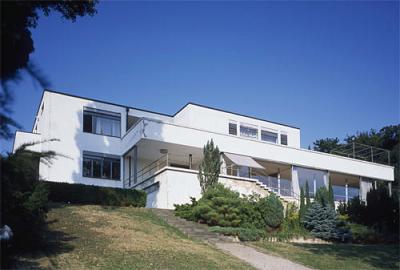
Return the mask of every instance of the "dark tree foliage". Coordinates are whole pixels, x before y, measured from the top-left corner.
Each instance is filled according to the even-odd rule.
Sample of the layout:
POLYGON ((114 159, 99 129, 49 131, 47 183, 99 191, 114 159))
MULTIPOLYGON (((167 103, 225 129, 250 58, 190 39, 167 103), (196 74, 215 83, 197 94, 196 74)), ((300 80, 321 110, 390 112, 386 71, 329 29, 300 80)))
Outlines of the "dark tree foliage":
MULTIPOLYGON (((5 157, 1 156, 1 226, 8 225, 12 230, 14 234, 11 244, 11 253, 25 249, 29 249, 41 243, 41 233, 45 224, 45 217, 47 209, 47 202, 48 190, 45 184, 39 181, 39 176, 38 172, 39 162, 50 164, 52 159, 56 154, 52 151, 37 153, 26 149, 36 143, 22 145, 16 152, 5 157)), ((6 247, 2 246, 2 251, 6 251, 6 247)), ((6 259, 2 263, 7 263, 6 259)))
POLYGON ((399 213, 399 199, 397 194, 393 194, 390 198, 386 185, 379 185, 377 189, 372 189, 367 194, 367 203, 362 202, 358 197, 353 198, 346 204, 342 203, 338 209, 339 214, 347 214, 351 222, 366 225, 372 228, 379 233, 390 233, 399 234, 399 222, 400 218, 399 213))
POLYGON ((96 12, 95 6, 98 0, 72 1, 21 1, 12 0, 1 2, 1 67, 0 78, 1 82, 0 103, 0 139, 10 139, 12 135, 11 131, 12 127, 17 128, 21 127, 12 119, 10 105, 13 100, 9 87, 9 82, 16 83, 21 80, 21 71, 25 71, 37 82, 44 88, 49 86, 49 82, 40 70, 30 58, 30 54, 34 51, 34 43, 32 37, 31 30, 37 26, 40 14, 47 16, 53 11, 60 12, 63 18, 74 22, 77 17, 88 15, 93 16, 96 12))
POLYGON ((320 204, 324 207, 328 206, 332 207, 333 206, 331 201, 330 196, 329 190, 325 187, 324 186, 320 188, 319 188, 316 193, 315 197, 315 201, 319 202, 319 204, 320 204))
MULTIPOLYGON (((400 155, 400 125, 390 125, 382 128, 378 131, 372 129, 369 131, 359 132, 354 135, 349 135, 344 139, 344 143, 339 143, 338 138, 329 138, 318 140, 314 142, 314 150, 324 152, 329 152, 333 149, 337 147, 345 144, 356 143, 368 145, 388 150, 390 151, 390 164, 395 167, 395 180, 394 185, 399 187, 400 181, 400 169, 399 165, 400 161, 399 159, 400 155)), ((386 162, 387 157, 383 155, 374 158, 374 161, 381 162, 379 161, 386 162)))
POLYGON ((313 142, 313 149, 316 151, 324 152, 326 153, 330 153, 330 151, 336 148, 340 145, 339 143, 339 139, 337 138, 324 138, 326 139, 315 140, 317 141, 313 142))
POLYGON ((215 185, 218 181, 220 170, 221 163, 220 158, 220 153, 218 147, 214 145, 212 138, 203 148, 203 159, 199 167, 199 171, 198 178, 200 183, 202 195, 207 191, 207 189, 215 185))
POLYGON ((29 63, 29 56, 34 50, 34 45, 31 32, 31 29, 37 27, 40 11, 47 17, 53 10, 61 13, 63 19, 75 21, 77 17, 88 15, 93 16, 96 12, 95 6, 98 1, 17 1, 3 1, 1 4, 1 56, 1 62, 2 68, 0 77, 2 81, 17 80, 19 70, 25 69, 29 72, 35 71, 29 63))
POLYGON ((306 205, 307 207, 310 206, 310 200, 309 187, 308 182, 307 180, 305 187, 305 195, 306 205))

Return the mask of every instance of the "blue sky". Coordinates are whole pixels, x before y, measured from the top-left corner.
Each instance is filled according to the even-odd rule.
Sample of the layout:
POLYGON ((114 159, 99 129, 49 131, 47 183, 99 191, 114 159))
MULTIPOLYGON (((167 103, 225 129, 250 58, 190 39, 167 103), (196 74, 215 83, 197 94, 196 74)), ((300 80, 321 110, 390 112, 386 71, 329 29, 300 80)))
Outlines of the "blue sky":
MULTIPOLYGON (((51 89, 69 93, 166 113, 172 114, 189 101, 300 127, 302 131, 302 147, 306 147, 318 138, 337 137, 342 139, 345 135, 373 128, 378 129, 386 125, 399 123, 399 2, 322 2, 150 2, 103 2, 98 5, 98 13, 93 17, 80 18, 74 23, 61 19, 58 13, 40 19, 38 27, 32 31, 36 51, 30 56, 40 67, 51 82, 51 89)), ((27 130, 31 129, 42 91, 28 76, 21 83, 15 86, 14 118, 27 130)), ((12 143, 1 141, 1 151, 10 151, 12 143)))

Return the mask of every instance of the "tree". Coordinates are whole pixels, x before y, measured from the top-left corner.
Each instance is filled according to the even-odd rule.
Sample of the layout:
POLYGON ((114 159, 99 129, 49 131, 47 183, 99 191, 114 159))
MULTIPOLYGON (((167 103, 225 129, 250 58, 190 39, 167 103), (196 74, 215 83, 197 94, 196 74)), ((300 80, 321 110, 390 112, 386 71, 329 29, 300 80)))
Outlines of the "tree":
POLYGON ((310 199, 309 188, 308 181, 306 181, 305 190, 306 208, 307 207, 311 206, 310 205, 310 199))
POLYGON ((329 203, 333 208, 335 205, 334 199, 334 195, 331 179, 329 179, 328 186, 329 202, 329 203))
POLYGON ((313 236, 327 240, 339 240, 343 241, 351 237, 349 229, 345 225, 342 221, 340 221, 333 207, 327 206, 323 206, 318 202, 314 202, 308 209, 304 218, 303 224, 306 229, 310 231, 313 236))
POLYGON ((315 151, 330 153, 330 151, 340 146, 339 141, 340 140, 336 137, 337 138, 328 138, 317 140, 314 142, 313 143, 314 146, 313 147, 315 151))
POLYGON ((207 144, 203 148, 203 159, 199 167, 199 173, 198 177, 200 184, 202 195, 206 192, 208 188, 214 186, 218 181, 220 170, 221 163, 220 158, 220 152, 217 145, 215 147, 212 138, 211 141, 207 141, 207 144))
MULTIPOLYGON (((13 153, 1 158, 2 177, 1 180, 1 227, 8 225, 12 230, 14 234, 12 241, 12 252, 19 251, 23 249, 28 249, 41 243, 41 233, 45 226, 45 219, 47 208, 47 201, 48 191, 46 186, 43 182, 39 181, 39 173, 38 171, 40 162, 49 165, 51 161, 57 154, 52 151, 48 151, 40 153, 33 152, 28 150, 29 146, 32 146, 38 143, 31 143, 23 145, 13 153)), ((7 260, 2 260, 2 264, 6 264, 7 260)), ((7 248, 2 246, 2 251, 7 248)))
POLYGON ((279 198, 273 193, 272 193, 268 196, 263 198, 259 200, 258 206, 266 225, 267 226, 271 228, 277 228, 282 224, 284 217, 283 206, 279 198))
POLYGON ((9 82, 18 83, 21 79, 21 71, 25 71, 37 82, 44 88, 50 84, 41 71, 30 59, 30 54, 34 52, 34 45, 32 37, 31 29, 36 28, 38 24, 39 14, 41 13, 47 16, 53 11, 61 13, 63 18, 74 22, 78 16, 83 16, 88 15, 93 16, 96 12, 95 6, 98 0, 72 1, 1 1, 1 68, 0 77, 2 90, 0 94, 0 138, 5 139, 9 139, 12 137, 11 128, 19 128, 19 125, 11 118, 11 111, 9 107, 13 100, 9 87, 9 82))
POLYGON ((300 222, 302 222, 306 211, 305 198, 304 192, 304 188, 302 186, 300 189, 300 203, 299 214, 299 218, 300 222))

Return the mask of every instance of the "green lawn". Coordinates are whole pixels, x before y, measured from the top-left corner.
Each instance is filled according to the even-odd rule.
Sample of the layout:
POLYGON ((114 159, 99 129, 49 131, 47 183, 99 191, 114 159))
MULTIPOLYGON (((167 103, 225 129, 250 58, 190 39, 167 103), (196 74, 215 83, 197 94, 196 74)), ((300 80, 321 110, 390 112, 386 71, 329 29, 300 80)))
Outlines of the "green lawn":
POLYGON ((106 208, 98 206, 61 206, 52 208, 48 214, 49 230, 45 235, 49 246, 45 249, 19 258, 17 268, 62 269, 252 269, 249 265, 210 246, 187 238, 174 228, 170 226, 153 214, 150 210, 127 207, 113 208, 106 208))
POLYGON ((330 244, 307 244, 285 243, 274 243, 263 241, 251 243, 261 250, 267 253, 283 257, 295 262, 308 266, 315 269, 352 269, 357 270, 380 269, 400 269, 400 251, 399 246, 371 245, 330 244))

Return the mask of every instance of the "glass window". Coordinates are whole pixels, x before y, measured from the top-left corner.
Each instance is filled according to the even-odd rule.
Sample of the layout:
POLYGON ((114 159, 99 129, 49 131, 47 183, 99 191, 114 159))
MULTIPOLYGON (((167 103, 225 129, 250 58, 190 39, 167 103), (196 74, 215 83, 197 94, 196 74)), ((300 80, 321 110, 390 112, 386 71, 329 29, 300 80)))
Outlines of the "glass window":
POLYGON ((264 130, 262 130, 261 133, 261 140, 264 141, 275 143, 277 143, 278 135, 277 133, 272 132, 264 130))
POLYGON ((106 179, 120 180, 120 160, 118 156, 115 156, 97 153, 89 152, 83 152, 83 169, 82 174, 84 177, 88 177, 106 179))
POLYGON ((284 145, 288 145, 288 136, 285 134, 281 134, 280 138, 281 136, 281 144, 284 145))
POLYGON ((297 168, 299 183, 300 189, 302 186, 305 192, 305 187, 307 182, 308 184, 310 197, 314 197, 316 191, 320 188, 324 186, 324 177, 326 177, 326 172, 324 171, 317 170, 304 168, 300 167, 295 167, 297 168))
POLYGON ((231 122, 229 124, 229 134, 233 135, 237 135, 237 123, 231 122))
POLYGON ((92 172, 92 160, 85 158, 83 160, 83 176, 88 177, 90 177, 92 172))
POLYGON ((120 116, 116 116, 117 114, 110 112, 110 115, 89 110, 84 110, 83 115, 83 131, 86 132, 104 135, 120 137, 120 116))
POLYGON ((240 125, 240 136, 245 137, 253 138, 257 138, 258 136, 258 129, 255 127, 248 126, 244 125, 240 125))

